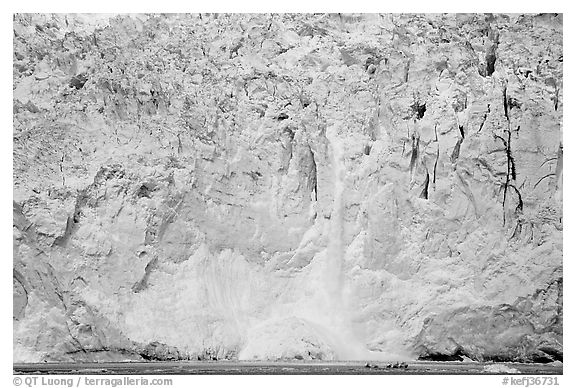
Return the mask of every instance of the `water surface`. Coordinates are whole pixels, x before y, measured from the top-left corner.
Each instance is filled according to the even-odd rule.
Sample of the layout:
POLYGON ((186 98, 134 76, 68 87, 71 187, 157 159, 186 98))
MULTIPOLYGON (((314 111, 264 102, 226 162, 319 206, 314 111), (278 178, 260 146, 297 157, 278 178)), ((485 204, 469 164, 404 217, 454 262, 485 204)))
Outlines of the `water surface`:
POLYGON ((391 374, 504 374, 509 373, 554 375, 563 374, 563 369, 562 365, 542 364, 500 363, 457 362, 435 362, 421 361, 409 362, 407 368, 386 368, 387 363, 370 363, 378 368, 369 368, 365 366, 366 362, 355 361, 351 362, 268 362, 204 361, 199 362, 187 361, 177 362, 153 362, 79 363, 41 363, 13 364, 14 374, 82 374, 113 375, 194 375, 198 374, 235 375, 284 375, 288 374, 313 375, 320 375, 391 374))

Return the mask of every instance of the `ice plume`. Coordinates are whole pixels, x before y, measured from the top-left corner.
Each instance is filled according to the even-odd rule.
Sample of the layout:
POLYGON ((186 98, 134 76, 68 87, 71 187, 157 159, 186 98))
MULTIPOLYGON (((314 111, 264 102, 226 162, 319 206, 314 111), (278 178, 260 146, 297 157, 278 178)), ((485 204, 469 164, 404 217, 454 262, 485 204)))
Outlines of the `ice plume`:
POLYGON ((332 159, 333 179, 333 206, 330 219, 328 244, 322 267, 321 292, 325 293, 325 304, 317 307, 319 311, 323 312, 323 316, 310 317, 310 324, 318 334, 320 338, 330 346, 338 360, 407 360, 412 358, 408 352, 398 349, 393 352, 370 351, 354 329, 353 320, 353 308, 344 295, 346 277, 345 272, 344 220, 345 198, 344 194, 345 182, 347 175, 344 160, 344 144, 342 139, 338 137, 338 128, 334 126, 328 129, 326 134, 329 141, 332 159))
POLYGON ((347 183, 347 172, 345 164, 345 144, 343 139, 338 136, 338 127, 330 127, 327 131, 329 145, 333 202, 329 220, 318 220, 315 226, 325 237, 326 247, 314 255, 312 260, 303 271, 293 274, 278 298, 273 302, 261 320, 253 320, 245 338, 244 345, 237 357, 241 360, 284 360, 291 359, 314 360, 314 359, 347 361, 362 360, 387 361, 412 359, 411 355, 401 349, 398 343, 391 343, 388 337, 379 342, 378 351, 370 350, 367 345, 366 336, 362 331, 363 324, 358 324, 358 312, 361 308, 354 297, 353 284, 354 280, 347 276, 349 269, 346 262, 345 224, 344 215, 346 204, 345 188, 347 183))

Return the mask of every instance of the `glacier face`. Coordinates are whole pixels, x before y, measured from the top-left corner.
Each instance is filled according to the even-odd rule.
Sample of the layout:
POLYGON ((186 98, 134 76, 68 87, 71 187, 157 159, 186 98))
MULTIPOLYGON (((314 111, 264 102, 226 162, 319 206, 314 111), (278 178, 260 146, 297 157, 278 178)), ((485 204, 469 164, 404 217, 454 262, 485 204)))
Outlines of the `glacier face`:
POLYGON ((548 361, 562 359, 562 15, 77 15, 21 15, 14 16, 14 345, 14 361, 158 359, 452 359, 548 361))

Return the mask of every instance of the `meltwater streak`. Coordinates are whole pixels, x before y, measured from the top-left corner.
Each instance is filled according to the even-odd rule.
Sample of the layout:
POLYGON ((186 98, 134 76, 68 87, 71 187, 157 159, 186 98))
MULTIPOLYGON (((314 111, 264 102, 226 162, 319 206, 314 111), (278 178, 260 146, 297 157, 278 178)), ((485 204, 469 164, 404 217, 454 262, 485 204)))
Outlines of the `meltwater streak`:
POLYGON ((330 300, 331 307, 335 312, 343 307, 344 266, 343 237, 343 198, 345 174, 346 174, 341 147, 335 135, 329 130, 330 135, 328 136, 332 150, 332 162, 334 178, 333 208, 330 221, 330 227, 325 276, 325 284, 330 300))

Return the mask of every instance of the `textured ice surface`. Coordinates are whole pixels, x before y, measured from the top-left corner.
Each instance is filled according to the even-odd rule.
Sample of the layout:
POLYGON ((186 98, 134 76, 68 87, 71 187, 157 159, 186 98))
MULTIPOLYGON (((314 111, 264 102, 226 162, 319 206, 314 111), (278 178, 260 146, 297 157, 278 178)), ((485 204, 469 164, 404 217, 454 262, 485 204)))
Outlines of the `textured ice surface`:
POLYGON ((123 15, 16 15, 14 19, 14 357, 16 361, 162 359, 394 359, 410 358, 543 361, 562 360, 562 151, 563 80, 562 15, 469 15, 123 15))

